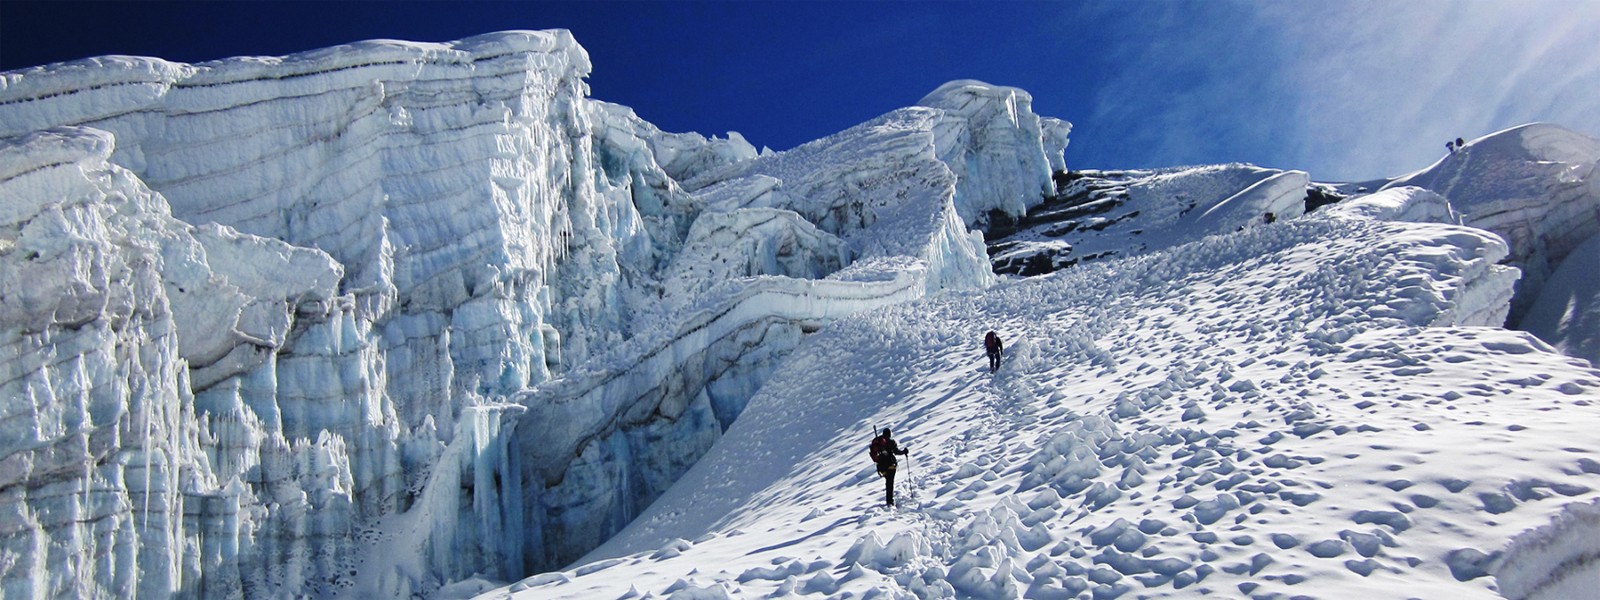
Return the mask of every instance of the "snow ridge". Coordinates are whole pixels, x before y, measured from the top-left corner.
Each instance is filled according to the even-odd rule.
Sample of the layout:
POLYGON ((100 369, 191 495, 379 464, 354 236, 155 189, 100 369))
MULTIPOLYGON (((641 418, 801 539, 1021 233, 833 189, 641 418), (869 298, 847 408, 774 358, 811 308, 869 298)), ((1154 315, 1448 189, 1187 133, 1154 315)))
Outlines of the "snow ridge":
POLYGON ((1490 230, 1505 237, 1513 249, 1512 262, 1525 272, 1509 316, 1508 326, 1520 327, 1551 275, 1576 248, 1600 233, 1600 173, 1600 141, 1550 124, 1536 123, 1510 128, 1469 142, 1428 168, 1388 183, 1385 189, 1409 186, 1426 188, 1446 197, 1461 223, 1490 230))

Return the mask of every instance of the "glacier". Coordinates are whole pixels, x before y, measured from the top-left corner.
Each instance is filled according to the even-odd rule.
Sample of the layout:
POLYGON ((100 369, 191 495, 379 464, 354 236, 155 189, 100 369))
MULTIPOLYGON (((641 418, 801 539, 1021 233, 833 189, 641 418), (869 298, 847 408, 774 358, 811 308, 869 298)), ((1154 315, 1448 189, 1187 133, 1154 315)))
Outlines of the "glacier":
POLYGON ((991 210, 1021 211, 1047 194, 1071 125, 1033 114, 1027 92, 967 80, 943 86, 912 107, 786 153, 759 152, 736 132, 720 138, 662 132, 626 108, 587 98, 588 56, 567 31, 508 31, 441 44, 375 40, 280 57, 242 57, 197 64, 112 55, 0 74, 5 314, 7 423, 17 441, 5 450, 7 539, 0 581, 8 595, 102 597, 335 595, 349 592, 427 595, 451 582, 477 576, 508 579, 564 565, 618 531, 716 442, 775 366, 808 333, 841 316, 950 289, 977 289, 994 283, 976 222, 991 210))
POLYGON ((1594 577, 1596 391, 1593 256, 1600 219, 1600 142, 1549 124, 1490 133, 1414 174, 1365 184, 1318 183, 1304 172, 1234 164, 1128 171, 1067 169, 1070 122, 1035 114, 1027 91, 970 80, 949 81, 908 106, 788 151, 759 150, 740 134, 666 133, 625 107, 588 97, 589 56, 567 30, 500 32, 444 43, 372 40, 281 57, 241 57, 196 64, 115 55, 0 73, 0 425, 0 595, 8 597, 721 597, 788 596, 1063 598, 1208 593, 1287 597, 1314 587, 1342 594, 1560 597, 1594 577), (859 455, 864 431, 891 422, 912 445, 902 511, 870 507, 878 483, 859 455), (1008 339, 1008 363, 991 379, 973 342, 994 327, 1008 339))

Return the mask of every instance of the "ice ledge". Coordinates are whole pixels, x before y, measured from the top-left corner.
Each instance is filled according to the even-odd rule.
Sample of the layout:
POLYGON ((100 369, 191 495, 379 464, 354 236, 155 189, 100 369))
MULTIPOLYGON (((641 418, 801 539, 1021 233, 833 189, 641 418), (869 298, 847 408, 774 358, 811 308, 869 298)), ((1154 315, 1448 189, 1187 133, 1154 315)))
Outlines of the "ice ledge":
MULTIPOLYGON (((565 69, 560 77, 586 77, 592 67, 586 52, 567 30, 507 31, 481 35, 444 43, 421 43, 390 40, 371 40, 277 57, 236 57, 194 64, 167 61, 158 58, 127 56, 102 56, 0 73, 0 136, 16 135, 60 124, 78 124, 160 106, 173 89, 333 76, 325 81, 315 80, 291 90, 281 88, 277 93, 311 94, 337 87, 361 87, 375 80, 408 80, 420 77, 419 66, 454 66, 473 70, 479 64, 514 55, 554 55, 565 69)), ((185 110, 211 110, 217 106, 189 106, 185 110)))
POLYGON ((993 85, 982 81, 970 79, 949 80, 919 100, 915 105, 948 110, 960 110, 969 106, 974 102, 989 101, 998 101, 1007 102, 1015 100, 1031 103, 1032 99, 1031 94, 1019 88, 993 85))
MULTIPOLYGON (((113 134, 97 129, 73 127, 55 127, 20 136, 0 139, 0 185, 22 175, 49 166, 83 161, 108 160, 113 150, 115 141, 113 134)), ((7 202, 0 206, 0 211, 10 212, 16 208, 15 202, 7 202)))
POLYGON ((712 307, 667 320, 682 324, 669 335, 633 341, 610 356, 591 362, 562 380, 520 395, 516 402, 529 410, 519 421, 540 424, 541 429, 518 428, 517 435, 523 443, 521 453, 547 486, 559 483, 582 446, 628 423, 630 415, 651 415, 665 397, 657 393, 663 380, 682 366, 685 358, 709 347, 758 322, 771 319, 807 323, 825 323, 850 314, 909 301, 926 295, 926 267, 914 263, 902 265, 893 276, 870 281, 807 280, 784 277, 760 277, 730 284, 706 296, 705 305, 712 307))

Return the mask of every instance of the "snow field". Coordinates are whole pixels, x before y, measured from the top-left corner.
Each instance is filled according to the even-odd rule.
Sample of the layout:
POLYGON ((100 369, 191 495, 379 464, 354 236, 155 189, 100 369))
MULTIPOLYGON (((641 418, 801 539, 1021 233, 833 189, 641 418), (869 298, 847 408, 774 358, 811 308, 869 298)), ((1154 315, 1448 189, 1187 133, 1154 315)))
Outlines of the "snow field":
MULTIPOLYGON (((568 571, 543 575, 484 597, 778 597, 789 596, 1045 598, 1186 597, 1204 593, 1254 597, 1496 597, 1497 581, 1527 577, 1546 587, 1566 576, 1529 569, 1511 539, 1597 498, 1592 428, 1600 374, 1528 336, 1458 320, 1484 310, 1457 304, 1474 285, 1510 286, 1496 263, 1506 250, 1498 239, 1470 229, 1319 216, 1261 227, 1134 259, 1111 261, 976 293, 949 294, 846 318, 814 335, 779 369, 717 446, 629 528, 568 571), (901 474, 901 508, 883 510, 881 484, 863 454, 872 427, 891 426, 913 452, 901 474), (983 364, 979 339, 991 327, 1009 339, 1006 364, 992 377, 983 364)), ((1582 537, 1550 532, 1558 556, 1582 555, 1582 537)))

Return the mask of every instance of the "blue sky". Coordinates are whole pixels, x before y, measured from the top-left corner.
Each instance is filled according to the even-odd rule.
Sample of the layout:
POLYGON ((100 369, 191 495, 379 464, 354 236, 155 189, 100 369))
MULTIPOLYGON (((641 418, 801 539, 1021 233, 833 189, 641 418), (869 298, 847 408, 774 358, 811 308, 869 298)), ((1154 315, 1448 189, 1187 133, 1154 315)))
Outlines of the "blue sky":
POLYGON ((1550 121, 1593 136, 1600 135, 1600 0, 1472 0, 1268 2, 1261 1, 901 2, 40 2, 0 1, 0 68, 9 69, 108 53, 146 55, 190 62, 236 55, 279 55, 373 37, 439 42, 505 29, 569 28, 591 54, 593 97, 626 105, 668 131, 740 132, 758 146, 786 149, 912 103, 945 81, 970 78, 1023 88, 1034 95, 1036 112, 1073 121, 1075 128, 1066 158, 1073 168, 1128 168, 1237 161, 1309 171, 1318 181, 1359 180, 1397 175, 1425 166, 1444 153, 1444 140, 1479 135, 1530 121, 1550 121))

